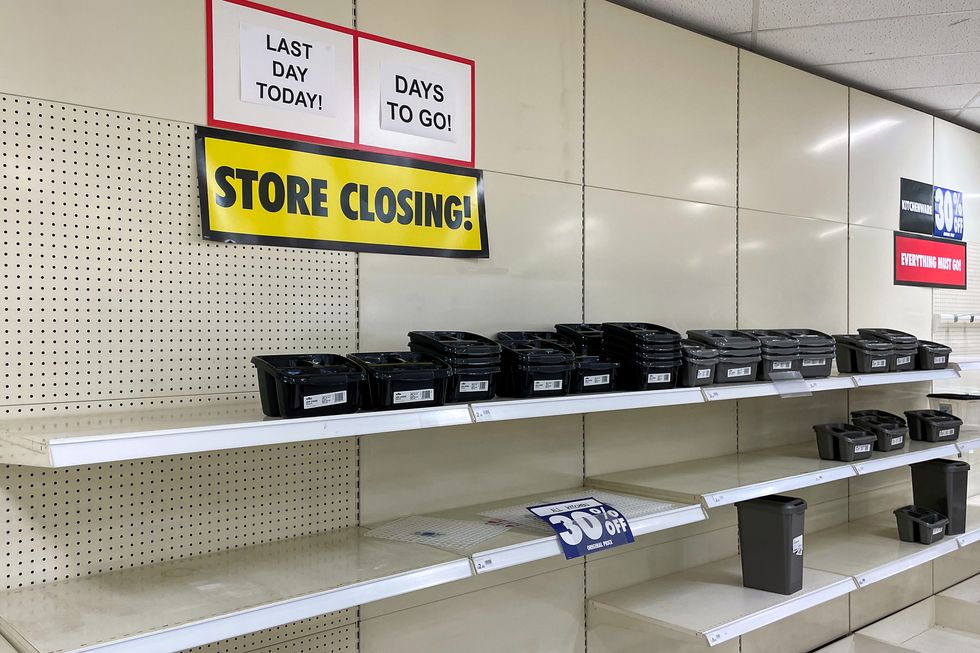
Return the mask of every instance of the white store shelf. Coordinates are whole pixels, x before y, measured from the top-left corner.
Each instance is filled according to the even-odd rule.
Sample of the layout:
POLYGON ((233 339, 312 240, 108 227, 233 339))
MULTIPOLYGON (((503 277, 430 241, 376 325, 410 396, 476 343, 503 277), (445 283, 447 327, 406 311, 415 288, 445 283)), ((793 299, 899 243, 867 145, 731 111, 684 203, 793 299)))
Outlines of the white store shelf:
POLYGON ((476 422, 509 420, 607 411, 702 403, 705 398, 699 388, 678 388, 669 390, 588 394, 535 399, 501 400, 471 404, 471 408, 476 422))
POLYGON ((964 547, 975 543, 980 542, 980 495, 969 498, 967 504, 967 516, 966 533, 956 536, 959 546, 964 547))
POLYGON ((971 371, 980 370, 980 357, 969 357, 965 356, 961 357, 957 356, 950 361, 953 366, 960 371, 971 371))
MULTIPOLYGON (((720 401, 771 396, 776 396, 780 394, 779 384, 768 382, 760 382, 756 383, 736 384, 720 384, 703 387, 704 396, 707 401, 720 401)), ((793 382, 793 391, 797 390, 794 383, 802 383, 806 390, 813 392, 848 389, 856 387, 852 376, 831 376, 825 378, 805 379, 800 382, 793 382)))
POLYGON ((857 387, 865 387, 901 383, 905 383, 951 379, 959 377, 958 371, 952 368, 941 370, 915 370, 915 371, 852 375, 851 377, 857 387))
POLYGON ((853 591, 856 587, 853 579, 847 576, 805 568, 803 590, 788 596, 742 587, 740 559, 736 557, 684 571, 596 597, 590 601, 590 624, 608 623, 662 634, 664 629, 701 639, 710 646, 717 645, 853 591))
POLYGON ((908 440, 905 448, 889 452, 874 452, 871 458, 855 462, 854 466, 859 476, 863 475, 934 459, 960 455, 956 442, 936 443, 921 441, 908 440))
POLYGON ((470 560, 434 548, 364 537, 362 529, 352 528, 321 535, 293 539, 220 553, 33 586, 0 593, 0 632, 22 651, 45 653, 155 653, 172 652, 472 576, 470 560))

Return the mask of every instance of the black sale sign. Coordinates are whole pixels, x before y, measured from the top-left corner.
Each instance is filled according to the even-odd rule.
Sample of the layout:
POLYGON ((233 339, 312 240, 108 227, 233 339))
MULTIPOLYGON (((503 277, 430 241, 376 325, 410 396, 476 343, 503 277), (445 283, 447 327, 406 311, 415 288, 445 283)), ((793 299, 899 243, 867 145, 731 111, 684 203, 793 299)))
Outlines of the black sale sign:
POLYGON ((934 212, 933 193, 933 185, 905 178, 900 179, 900 212, 899 229, 903 231, 933 235, 934 212))

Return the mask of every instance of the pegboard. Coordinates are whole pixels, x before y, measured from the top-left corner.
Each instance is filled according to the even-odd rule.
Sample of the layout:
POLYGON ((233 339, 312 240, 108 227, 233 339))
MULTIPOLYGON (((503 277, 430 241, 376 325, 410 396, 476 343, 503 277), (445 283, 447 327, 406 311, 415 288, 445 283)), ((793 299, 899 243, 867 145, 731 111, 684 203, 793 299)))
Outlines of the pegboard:
MULTIPOLYGON (((933 315, 948 314, 976 314, 980 312, 980 243, 967 243, 967 290, 939 289, 933 290, 933 315)), ((933 339, 948 345, 953 349, 954 354, 967 355, 980 354, 980 329, 973 325, 962 325, 950 323, 935 323, 933 339)))
POLYGON ((0 402, 6 416, 125 407, 138 398, 143 406, 242 398, 256 393, 255 373, 248 360, 257 353, 314 352, 348 352, 354 348, 356 312, 356 259, 352 253, 211 243, 201 239, 192 124, 0 94, 0 209, 4 370, 4 389, 0 402))

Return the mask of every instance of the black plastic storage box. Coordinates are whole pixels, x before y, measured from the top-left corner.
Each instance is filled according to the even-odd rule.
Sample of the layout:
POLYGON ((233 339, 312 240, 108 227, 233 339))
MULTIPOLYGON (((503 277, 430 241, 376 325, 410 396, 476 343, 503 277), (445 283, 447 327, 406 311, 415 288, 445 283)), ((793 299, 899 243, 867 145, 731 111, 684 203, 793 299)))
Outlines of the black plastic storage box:
POLYGON ((679 332, 655 324, 642 322, 617 322, 601 324, 603 353, 620 364, 617 376, 617 389, 627 391, 661 390, 676 387, 682 360, 679 332))
POLYGON ((794 338, 773 330, 744 330, 744 332, 758 339, 761 345, 761 359, 758 369, 758 380, 769 381, 780 377, 781 373, 801 372, 802 363, 798 341, 794 338))
POLYGON ((849 335, 835 335, 837 365, 839 373, 861 373, 859 374, 886 372, 890 371, 895 348, 891 343, 877 338, 861 335, 847 334, 849 335))
POLYGON ((916 368, 923 370, 930 370, 947 369, 949 362, 949 358, 952 350, 948 346, 933 342, 919 340, 917 347, 916 368))
POLYGON ((808 505, 802 499, 770 494, 764 497, 736 503, 743 582, 745 587, 787 595, 792 594, 802 589, 803 579, 803 540, 805 511, 808 505))
POLYGON ((680 339, 680 334, 673 330, 656 324, 639 322, 612 322, 600 324, 604 341, 617 340, 628 344, 643 345, 679 345, 680 339))
POLYGON ((369 407, 375 410, 381 410, 441 406, 446 402, 447 388, 452 372, 448 365, 424 354, 409 351, 405 352, 377 352, 352 354, 348 357, 368 373, 369 407))
POLYGON ((680 353, 669 353, 661 355, 653 355, 647 356, 635 355, 631 357, 621 354, 612 353, 607 351, 608 355, 620 363, 620 368, 618 372, 618 389, 626 391, 636 391, 670 389, 676 386, 682 361, 680 353))
POLYGON ((727 330, 693 330, 687 332, 689 338, 719 350, 719 360, 715 370, 714 383, 734 383, 755 381, 758 375, 758 371, 761 360, 762 345, 757 338, 743 331, 727 330))
POLYGON ((503 347, 502 370, 497 390, 497 395, 516 398, 562 396, 569 393, 573 371, 576 364, 576 357, 573 351, 554 341, 537 339, 521 340, 510 340, 498 333, 498 341, 503 347))
POLYGON ((572 377, 570 393, 575 394, 595 393, 613 391, 616 387, 617 372, 620 365, 617 361, 595 355, 578 355, 575 366, 572 377))
POLYGON ((719 359, 719 351, 703 343, 689 339, 681 340, 682 360, 683 364, 679 376, 679 385, 687 387, 696 387, 708 385, 714 382, 715 372, 719 359))
POLYGON ((968 485, 969 464, 963 461, 936 459, 911 465, 914 505, 920 508, 935 511, 947 517, 949 521, 946 527, 946 535, 956 535, 966 533, 966 509, 968 485))
POLYGON ((948 519, 940 513, 934 511, 921 509, 914 505, 910 505, 894 510, 900 540, 904 542, 915 542, 928 545, 942 540, 945 535, 948 523, 948 519))
POLYGON ((771 331, 772 333, 792 337, 799 343, 800 359, 800 371, 803 378, 821 378, 830 376, 836 353, 836 344, 833 337, 824 333, 810 329, 783 329, 771 331))
POLYGON ((893 355, 890 366, 890 371, 907 371, 915 369, 918 346, 918 339, 913 335, 893 329, 881 328, 862 328, 857 331, 861 335, 880 339, 891 343, 893 347, 893 355))
POLYGON ((871 458, 874 445, 877 440, 877 436, 869 433, 863 429, 853 425, 844 423, 827 423, 813 426, 816 436, 818 448, 818 453, 821 459, 851 462, 871 458))
POLYGON ((501 368, 501 349, 499 344, 483 336, 474 333, 459 331, 411 331, 409 335, 409 348, 414 352, 429 356, 449 366, 453 373, 447 388, 446 399, 448 403, 468 401, 479 401, 492 399, 495 394, 496 384, 501 368))
POLYGON ((562 323, 554 325, 557 333, 573 344, 573 350, 580 355, 589 355, 596 356, 602 353, 603 336, 600 323, 562 323))
POLYGON ((898 416, 882 411, 869 410, 851 412, 852 424, 876 436, 874 447, 875 451, 889 451, 903 449, 908 439, 908 428, 905 420, 898 416))
POLYGON ((452 357, 477 357, 500 356, 501 348, 499 344, 488 338, 478 334, 462 331, 412 331, 408 333, 410 343, 452 357))
POLYGON ((962 422, 959 418, 947 413, 936 410, 915 410, 905 412, 909 428, 909 434, 912 440, 921 440, 931 442, 944 442, 957 440, 962 422))
POLYGON ((251 361, 257 370, 261 402, 264 414, 273 417, 306 417, 352 413, 360 407, 367 377, 365 371, 343 356, 335 354, 297 354, 291 355, 254 356, 251 361))

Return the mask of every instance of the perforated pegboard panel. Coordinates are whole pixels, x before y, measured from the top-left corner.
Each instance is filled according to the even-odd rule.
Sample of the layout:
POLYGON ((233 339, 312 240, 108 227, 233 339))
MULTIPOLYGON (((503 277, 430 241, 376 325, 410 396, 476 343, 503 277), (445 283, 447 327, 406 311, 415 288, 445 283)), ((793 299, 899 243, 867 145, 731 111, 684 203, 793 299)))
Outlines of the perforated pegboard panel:
POLYGON ((143 406, 240 398, 257 390, 249 358, 258 352, 349 351, 354 347, 356 306, 354 254, 340 252, 218 244, 201 240, 192 125, 21 97, 0 95, 0 192, 3 346, 4 391, 0 403, 7 415, 126 407, 137 397, 143 406))
MULTIPOLYGON (((962 314, 967 315, 980 313, 980 243, 967 243, 967 290, 937 289, 933 291, 933 311, 934 315, 945 314, 962 314)), ((933 339, 951 346, 955 354, 966 355, 980 354, 980 327, 972 324, 966 325, 947 323, 938 323, 934 322, 933 339)))
POLYGON ((357 616, 355 608, 305 620, 187 650, 182 653, 356 653, 358 649, 356 620, 357 616))

